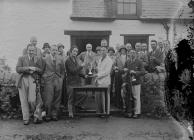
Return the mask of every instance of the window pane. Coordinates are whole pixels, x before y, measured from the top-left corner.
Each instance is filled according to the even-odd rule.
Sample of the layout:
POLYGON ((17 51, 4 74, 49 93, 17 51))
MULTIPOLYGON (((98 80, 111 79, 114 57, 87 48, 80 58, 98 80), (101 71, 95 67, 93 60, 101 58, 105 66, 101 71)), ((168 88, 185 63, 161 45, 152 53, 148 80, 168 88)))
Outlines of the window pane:
POLYGON ((124 0, 124 2, 136 2, 138 0, 124 0))
POLYGON ((138 5, 134 4, 130 4, 130 14, 135 15, 137 14, 137 7, 136 6, 138 5))
POLYGON ((123 3, 118 3, 117 6, 117 14, 123 14, 123 3))
POLYGON ((136 15, 136 4, 125 4, 124 7, 124 14, 127 15, 136 15))

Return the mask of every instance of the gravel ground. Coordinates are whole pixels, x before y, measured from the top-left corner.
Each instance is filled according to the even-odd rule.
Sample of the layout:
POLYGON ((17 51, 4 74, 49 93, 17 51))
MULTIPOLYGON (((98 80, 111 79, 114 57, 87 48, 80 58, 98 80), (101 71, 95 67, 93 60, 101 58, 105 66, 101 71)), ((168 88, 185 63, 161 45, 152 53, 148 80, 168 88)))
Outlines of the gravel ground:
POLYGON ((0 140, 187 140, 185 131, 182 126, 172 119, 164 120, 160 120, 144 118, 138 119, 130 119, 118 117, 110 117, 109 120, 92 117, 88 118, 82 118, 74 120, 68 120, 66 119, 55 122, 44 123, 39 125, 31 124, 28 126, 24 126, 22 121, 18 120, 0 121, 0 140))

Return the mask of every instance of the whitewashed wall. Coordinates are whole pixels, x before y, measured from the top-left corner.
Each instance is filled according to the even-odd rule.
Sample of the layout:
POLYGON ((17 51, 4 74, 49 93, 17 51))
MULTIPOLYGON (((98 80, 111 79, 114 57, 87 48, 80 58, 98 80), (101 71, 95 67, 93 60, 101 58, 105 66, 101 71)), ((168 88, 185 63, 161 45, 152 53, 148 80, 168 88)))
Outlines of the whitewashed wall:
MULTIPOLYGON (((72 12, 72 4, 71 0, 57 0, 53 1, 43 0, 40 1, 36 0, 8 0, 4 1, 0 1, 0 57, 4 55, 7 59, 7 63, 12 67, 13 71, 17 62, 17 58, 21 55, 22 50, 29 42, 30 36, 37 36, 38 40, 38 45, 41 49, 43 43, 47 42, 51 44, 62 43, 66 46, 67 50, 70 46, 70 40, 69 36, 64 36, 64 30, 111 30, 112 34, 110 38, 110 45, 114 47, 117 43, 122 44, 124 40, 120 34, 156 34, 156 36, 149 39, 156 38, 156 39, 160 37, 164 39, 166 38, 165 32, 161 24, 153 23, 142 23, 141 21, 133 20, 118 20, 111 22, 95 22, 77 21, 73 21, 69 18, 72 12)), ((178 25, 178 34, 182 34, 183 27, 178 25)))

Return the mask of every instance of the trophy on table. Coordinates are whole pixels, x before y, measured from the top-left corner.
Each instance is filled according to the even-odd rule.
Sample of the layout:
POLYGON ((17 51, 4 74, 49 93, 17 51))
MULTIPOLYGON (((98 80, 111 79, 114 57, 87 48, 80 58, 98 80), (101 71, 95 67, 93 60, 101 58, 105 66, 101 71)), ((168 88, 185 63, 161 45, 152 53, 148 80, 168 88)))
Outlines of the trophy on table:
POLYGON ((88 75, 91 76, 93 75, 92 70, 93 68, 92 63, 89 63, 88 69, 89 69, 88 75))

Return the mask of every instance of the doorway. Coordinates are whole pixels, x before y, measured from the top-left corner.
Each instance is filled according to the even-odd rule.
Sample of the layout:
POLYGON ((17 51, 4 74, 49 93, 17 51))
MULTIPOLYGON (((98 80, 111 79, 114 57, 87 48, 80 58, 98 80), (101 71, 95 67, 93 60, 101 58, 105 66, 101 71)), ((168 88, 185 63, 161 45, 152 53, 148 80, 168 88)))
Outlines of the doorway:
POLYGON ((104 36, 91 36, 93 37, 89 36, 71 36, 71 42, 72 46, 75 45, 78 47, 79 51, 79 53, 84 52, 82 51, 86 51, 86 44, 90 43, 91 45, 92 43, 92 49, 95 53, 96 51, 96 47, 101 45, 101 41, 102 39, 106 39, 108 42, 109 38, 110 37, 104 36))
POLYGON ((65 30, 64 34, 66 35, 70 35, 71 41, 70 39, 71 43, 71 46, 76 45, 78 47, 79 51, 79 53, 80 53, 86 50, 85 48, 87 43, 88 43, 92 44, 94 53, 96 51, 96 47, 101 45, 100 44, 102 39, 106 39, 109 45, 109 37, 112 33, 112 32, 108 30, 109 31, 104 30, 106 31, 85 31, 69 30, 65 30))

